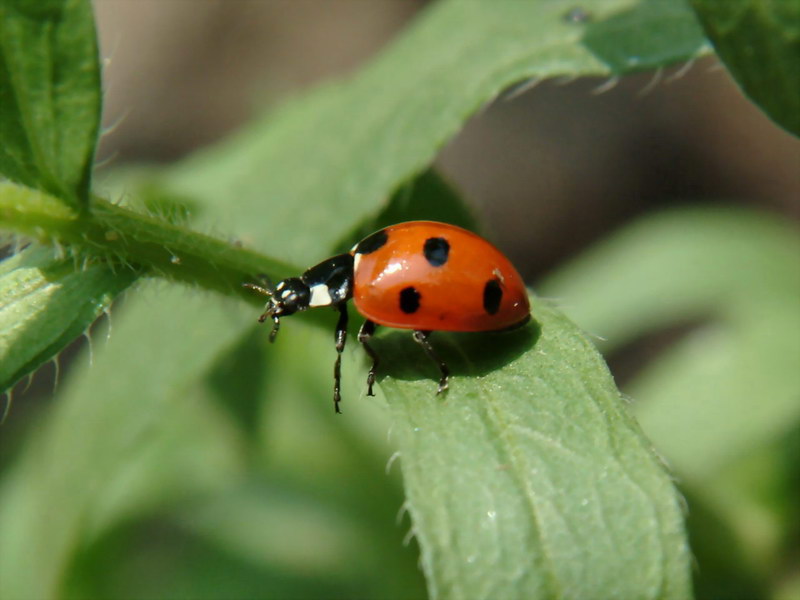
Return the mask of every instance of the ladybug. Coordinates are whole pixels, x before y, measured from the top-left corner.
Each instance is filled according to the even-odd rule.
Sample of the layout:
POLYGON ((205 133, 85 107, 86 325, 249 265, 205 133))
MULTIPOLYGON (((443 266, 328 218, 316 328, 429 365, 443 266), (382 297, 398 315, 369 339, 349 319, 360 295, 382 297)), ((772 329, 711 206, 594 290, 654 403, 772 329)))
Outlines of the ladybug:
POLYGON ((340 312, 334 335, 337 354, 334 369, 334 409, 339 414, 341 354, 345 346, 348 319, 347 302, 352 298, 358 312, 366 318, 358 333, 358 339, 373 362, 367 377, 368 395, 372 396, 379 358, 369 342, 378 325, 413 330, 413 338, 437 365, 441 373, 437 394, 448 388, 449 369, 430 344, 429 337, 433 331, 477 332, 506 330, 523 326, 530 318, 529 300, 522 278, 508 259, 488 241, 473 233, 453 225, 430 221, 411 221, 390 226, 373 233, 354 246, 349 252, 332 257, 310 268, 300 276, 282 280, 272 289, 248 283, 244 286, 267 296, 267 306, 259 321, 273 320, 270 341, 276 338, 282 317, 316 307, 331 306, 340 312))

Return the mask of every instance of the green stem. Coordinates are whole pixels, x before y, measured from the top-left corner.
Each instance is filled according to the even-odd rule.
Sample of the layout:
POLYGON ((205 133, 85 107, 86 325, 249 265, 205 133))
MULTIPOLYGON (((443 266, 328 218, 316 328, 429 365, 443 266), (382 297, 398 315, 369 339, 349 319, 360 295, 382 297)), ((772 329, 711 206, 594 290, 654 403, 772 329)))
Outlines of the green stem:
POLYGON ((242 288, 242 283, 255 281, 259 274, 266 273, 276 280, 297 272, 296 268, 254 252, 214 238, 96 198, 91 200, 89 213, 80 215, 53 196, 8 182, 0 184, 0 228, 34 238, 41 242, 65 246, 77 254, 96 256, 115 264, 123 264, 171 279, 194 284, 204 288, 244 298, 254 303, 264 303, 251 292, 242 288))

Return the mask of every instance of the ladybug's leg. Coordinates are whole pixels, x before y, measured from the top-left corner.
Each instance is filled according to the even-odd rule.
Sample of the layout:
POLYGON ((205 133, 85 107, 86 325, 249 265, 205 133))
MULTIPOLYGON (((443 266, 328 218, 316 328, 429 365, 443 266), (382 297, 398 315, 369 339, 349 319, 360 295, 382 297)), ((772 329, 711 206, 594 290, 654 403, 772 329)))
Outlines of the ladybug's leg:
POLYGON ((336 326, 335 337, 337 356, 334 368, 334 398, 335 412, 340 414, 339 403, 341 400, 340 390, 341 378, 341 356, 345 346, 347 331, 348 316, 346 303, 342 302, 336 307, 340 310, 340 315, 336 326))
MULTIPOLYGON (((244 283, 242 286, 270 298, 274 296, 273 288, 272 284, 267 275, 263 274, 258 277, 264 282, 264 286, 251 283, 244 283)), ((264 313, 257 319, 261 323, 265 322, 268 318, 272 318, 273 322, 273 327, 269 336, 269 342, 274 342, 279 330, 279 317, 271 314, 271 303, 268 303, 264 313)))
POLYGON ((369 371, 367 380, 368 388, 367 396, 374 396, 373 390, 373 386, 375 382, 376 372, 379 362, 379 358, 375 351, 369 346, 368 341, 374 333, 377 326, 374 322, 367 320, 362 325, 358 334, 358 339, 373 362, 369 371))
MULTIPOLYGON (((272 316, 273 322, 273 326, 270 332, 269 337, 269 342, 272 343, 274 342, 279 330, 280 321, 278 316, 272 316)), ((263 315, 259 318, 259 322, 263 322, 266 320, 265 315, 263 315)))
POLYGON ((449 369, 445 363, 435 352, 428 339, 432 331, 415 330, 413 333, 413 339, 422 346, 426 353, 432 360, 436 362, 441 372, 441 376, 438 387, 437 394, 441 393, 448 389, 448 385, 449 369))

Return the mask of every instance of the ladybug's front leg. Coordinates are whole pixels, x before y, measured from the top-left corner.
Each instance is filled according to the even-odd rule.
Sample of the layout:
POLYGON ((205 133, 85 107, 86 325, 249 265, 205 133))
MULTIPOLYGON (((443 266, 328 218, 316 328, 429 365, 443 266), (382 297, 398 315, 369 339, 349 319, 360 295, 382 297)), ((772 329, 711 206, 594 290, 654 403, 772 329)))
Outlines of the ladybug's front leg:
POLYGON ((335 412, 340 414, 339 403, 341 400, 340 390, 341 378, 341 356, 345 346, 347 333, 348 315, 346 303, 342 302, 337 306, 340 312, 335 331, 335 337, 337 356, 334 368, 334 398, 335 412))
POLYGON ((375 351, 370 346, 368 342, 374 333, 377 326, 374 322, 368 319, 362 325, 358 334, 358 339, 373 362, 368 373, 367 383, 368 387, 367 396, 374 396, 373 390, 373 386, 375 382, 376 372, 379 362, 379 358, 375 351))
POLYGON ((436 362, 440 370, 441 375, 438 387, 437 394, 442 393, 448 389, 448 384, 449 370, 446 364, 435 352, 428 339, 432 331, 415 330, 413 333, 413 339, 422 346, 426 353, 432 360, 436 362))

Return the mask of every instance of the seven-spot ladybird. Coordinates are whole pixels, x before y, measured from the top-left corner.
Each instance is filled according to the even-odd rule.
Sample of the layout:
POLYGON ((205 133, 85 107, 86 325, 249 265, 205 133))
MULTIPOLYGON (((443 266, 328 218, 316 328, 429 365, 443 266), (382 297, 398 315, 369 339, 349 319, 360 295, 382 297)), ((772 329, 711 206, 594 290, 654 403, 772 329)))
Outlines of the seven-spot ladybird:
POLYGON ((348 316, 346 304, 352 297, 356 308, 366 319, 357 336, 372 361, 367 380, 368 395, 372 395, 379 359, 369 342, 378 325, 413 330, 413 338, 437 364, 441 373, 437 394, 448 388, 448 368, 435 352, 428 338, 434 330, 470 332, 506 330, 524 325, 530 318, 530 306, 522 278, 507 258, 489 242, 475 234, 453 225, 429 221, 411 221, 387 227, 372 234, 354 246, 350 252, 332 257, 309 269, 299 277, 285 279, 272 289, 252 284, 244 285, 269 297, 265 312, 259 318, 260 322, 273 320, 270 342, 276 338, 281 317, 311 308, 326 306, 337 308, 340 314, 335 332, 336 358, 334 370, 334 409, 339 412, 341 354, 345 345, 348 316))

